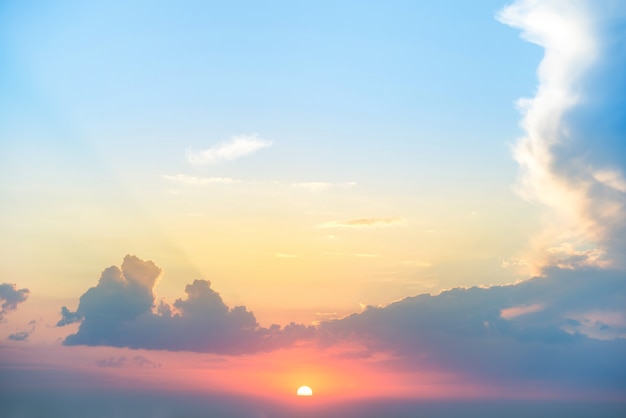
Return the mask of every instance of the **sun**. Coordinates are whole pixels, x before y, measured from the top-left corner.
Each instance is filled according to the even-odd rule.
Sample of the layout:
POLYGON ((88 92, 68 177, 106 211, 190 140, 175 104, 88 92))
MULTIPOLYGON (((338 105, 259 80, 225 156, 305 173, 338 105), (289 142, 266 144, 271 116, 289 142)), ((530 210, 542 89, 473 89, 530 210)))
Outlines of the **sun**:
POLYGON ((308 386, 302 386, 298 388, 297 392, 297 396, 312 396, 313 394, 313 393, 312 389, 308 386))

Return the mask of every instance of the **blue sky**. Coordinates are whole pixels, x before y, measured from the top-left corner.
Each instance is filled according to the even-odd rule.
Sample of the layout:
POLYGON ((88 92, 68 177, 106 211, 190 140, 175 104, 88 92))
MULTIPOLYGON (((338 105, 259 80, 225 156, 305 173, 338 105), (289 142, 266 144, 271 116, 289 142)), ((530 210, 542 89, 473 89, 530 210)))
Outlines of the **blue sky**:
MULTIPOLYGON (((7 228, 20 235, 16 225, 39 219, 34 236, 49 228, 52 235, 68 237, 67 224, 74 224, 77 231, 91 231, 97 223, 114 235, 150 236, 163 244, 159 254, 145 248, 151 257, 171 250, 178 232, 156 231, 173 224, 172 218, 216 210, 214 218, 239 212, 241 217, 272 223, 272 218, 294 219, 301 212, 330 212, 333 217, 414 217, 408 223, 423 232, 439 230, 444 219, 457 232, 468 217, 480 213, 483 218, 477 229, 493 222, 510 229, 502 237, 520 235, 511 221, 532 210, 511 191, 518 170, 509 150, 519 134, 516 99, 532 93, 541 49, 519 40, 519 35, 494 19, 503 2, 492 1, 469 5, 422 2, 396 2, 385 6, 372 2, 270 2, 265 4, 188 2, 183 4, 110 2, 86 5, 75 1, 33 6, 10 1, 3 6, 2 43, 2 134, 4 195, 16 217, 7 228), (300 198, 258 185, 235 196, 218 191, 211 196, 197 194, 186 199, 172 197, 162 176, 224 177, 253 182, 356 184, 340 196, 300 198), (250 158, 216 166, 190 166, 185 153, 201 150, 239 135, 254 135, 273 142, 273 147, 250 158), (242 211, 241 199, 256 199, 256 211, 242 211), (223 202, 219 208, 208 207, 207 199, 223 202), (84 220, 77 212, 93 214, 84 220)), ((500 278, 502 260, 515 256, 525 244, 518 238, 492 244, 490 282, 512 281, 510 271, 500 278)), ((470 279, 449 259, 450 267, 441 266, 444 288, 470 279)), ((401 289, 376 301, 370 296, 364 303, 385 303, 407 293, 401 289)), ((201 274, 226 273, 227 268, 213 270, 194 261, 201 274)), ((444 242, 458 240, 454 231, 440 240, 443 253, 444 242)), ((119 260, 108 248, 94 251, 111 254, 104 263, 119 260)), ((73 249, 88 258, 83 245, 78 244, 75 240, 73 249)), ((320 219, 304 221, 310 226, 334 219, 320 219)), ((168 270, 180 268, 181 262, 165 263, 168 270)), ((143 252, 130 243, 124 253, 143 252)), ((89 238, 98 241, 103 232, 97 230, 89 238)), ((477 238, 485 243, 495 232, 477 238)), ((372 252, 363 248, 350 250, 356 253, 372 252)), ((50 236, 32 239, 47 243, 50 236)), ((536 222, 536 216, 520 223, 536 222)))

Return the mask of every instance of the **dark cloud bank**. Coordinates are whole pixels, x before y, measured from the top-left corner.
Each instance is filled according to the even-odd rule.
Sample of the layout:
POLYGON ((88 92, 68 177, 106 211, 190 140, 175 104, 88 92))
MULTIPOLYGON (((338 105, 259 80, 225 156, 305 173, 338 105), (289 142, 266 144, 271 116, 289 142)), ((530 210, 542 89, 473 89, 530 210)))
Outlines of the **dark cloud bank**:
POLYGON ((626 387, 626 277, 623 272, 589 269, 579 270, 547 269, 545 277, 536 278, 514 285, 485 288, 453 289, 435 296, 423 295, 407 298, 382 308, 369 307, 364 312, 339 320, 323 323, 319 329, 321 341, 331 344, 342 339, 351 339, 364 343, 371 351, 392 351, 399 356, 396 366, 399 370, 414 369, 444 369, 465 373, 482 381, 537 382, 556 383, 560 386, 602 388, 624 391, 626 387))
POLYGON ((486 383, 503 382, 545 382, 569 387, 592 388, 619 392, 626 390, 626 276, 624 272, 586 268, 575 270, 552 268, 546 270, 545 275, 514 285, 485 288, 457 288, 434 295, 426 294, 407 298, 384 307, 372 307, 342 319, 324 322, 316 328, 292 323, 285 328, 259 326, 253 314, 243 306, 229 308, 206 280, 197 280, 186 286, 186 298, 177 300, 171 305, 155 302, 153 287, 162 270, 153 263, 128 255, 120 268, 112 266, 104 270, 98 283, 82 296, 77 310, 73 313, 64 307, 59 326, 80 320, 78 332, 65 338, 65 345, 102 345, 134 348, 207 352, 231 355, 250 354, 289 346, 300 339, 314 341, 322 348, 348 341, 364 346, 370 353, 384 351, 395 355, 389 366, 404 370, 447 370, 473 377, 486 383))

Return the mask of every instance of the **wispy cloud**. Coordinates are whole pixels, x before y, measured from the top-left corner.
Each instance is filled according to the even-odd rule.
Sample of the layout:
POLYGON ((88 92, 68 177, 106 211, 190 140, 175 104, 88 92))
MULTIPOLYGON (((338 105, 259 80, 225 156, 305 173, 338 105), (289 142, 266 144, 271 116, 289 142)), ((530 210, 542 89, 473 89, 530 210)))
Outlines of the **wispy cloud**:
POLYGON ((432 263, 428 261, 422 260, 406 260, 401 262, 403 263, 401 264, 409 265, 417 267, 428 267, 432 266, 432 263))
POLYGON ((545 307, 541 304, 536 303, 529 305, 521 305, 503 309, 500 311, 500 315, 503 319, 508 320, 524 315, 528 314, 542 311, 545 307))
POLYGON ((334 188, 344 188, 356 186, 356 182, 337 183, 323 182, 301 182, 299 183, 292 183, 291 185, 292 187, 306 189, 313 192, 325 191, 334 188))
POLYGON ((196 176, 185 174, 177 174, 173 175, 163 174, 161 178, 170 182, 181 184, 203 186, 201 185, 222 184, 244 184, 271 185, 281 187, 288 187, 306 190, 312 192, 320 192, 332 189, 345 188, 356 186, 355 182, 336 183, 326 182, 298 182, 290 183, 278 181, 244 180, 227 177, 208 177, 196 176))
POLYGON ((30 335, 30 331, 20 331, 22 332, 18 332, 8 335, 7 339, 15 341, 23 341, 27 340, 30 335))
POLYGON ((184 184, 195 185, 220 184, 226 184, 239 183, 242 181, 227 177, 200 177, 181 174, 176 175, 162 175, 161 177, 166 180, 184 184))
POLYGON ((154 362, 146 357, 139 355, 137 355, 131 358, 127 358, 126 356, 110 357, 98 360, 95 362, 96 366, 106 368, 115 368, 130 367, 141 368, 145 367, 150 368, 159 368, 162 366, 161 363, 154 362))
POLYGON ((190 163, 195 165, 214 164, 225 161, 229 161, 237 159, 256 152, 261 149, 270 147, 274 141, 265 140, 255 135, 241 135, 232 137, 230 140, 219 143, 207 149, 198 151, 187 151, 187 158, 190 163))
POLYGON ((17 341, 26 341, 35 330, 37 321, 35 320, 31 320, 28 325, 30 325, 30 329, 26 331, 20 331, 10 334, 7 338, 8 340, 17 341))
POLYGON ((393 218, 362 218, 345 221, 334 221, 328 222, 318 225, 319 228, 352 228, 356 229, 365 228, 371 228, 390 227, 406 225, 406 219, 401 217, 395 217, 393 218))
POLYGON ((335 256, 346 256, 360 258, 378 258, 383 257, 379 254, 371 253, 356 253, 336 252, 331 252, 327 253, 327 254, 335 256))

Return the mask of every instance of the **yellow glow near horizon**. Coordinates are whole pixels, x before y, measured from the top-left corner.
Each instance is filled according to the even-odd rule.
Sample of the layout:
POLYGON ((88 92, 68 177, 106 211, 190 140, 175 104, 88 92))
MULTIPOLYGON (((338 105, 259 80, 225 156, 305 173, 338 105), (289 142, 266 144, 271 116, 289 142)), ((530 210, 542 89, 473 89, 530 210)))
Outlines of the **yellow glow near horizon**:
POLYGON ((298 388, 297 392, 297 396, 312 396, 313 394, 312 390, 310 387, 306 386, 302 386, 298 388))

